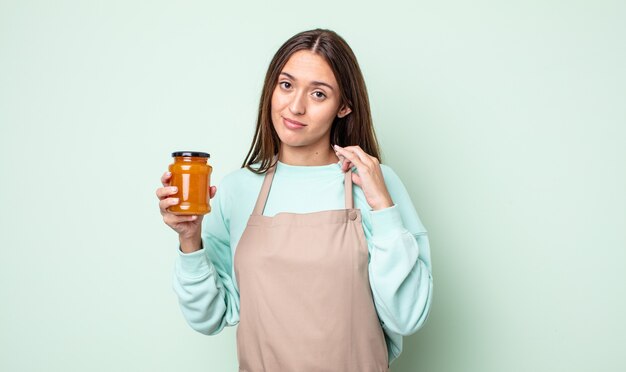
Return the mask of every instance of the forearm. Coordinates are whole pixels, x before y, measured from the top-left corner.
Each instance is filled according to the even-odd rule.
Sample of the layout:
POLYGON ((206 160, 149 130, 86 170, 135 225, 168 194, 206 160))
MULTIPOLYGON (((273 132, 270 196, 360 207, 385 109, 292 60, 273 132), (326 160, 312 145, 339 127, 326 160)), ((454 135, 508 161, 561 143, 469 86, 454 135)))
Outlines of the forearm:
POLYGON ((186 237, 179 234, 179 238, 180 248, 181 252, 189 254, 197 251, 202 249, 202 243, 201 236, 200 232, 192 237, 186 237))
POLYGON ((204 334, 216 334, 226 325, 225 315, 227 310, 225 289, 214 266, 201 250, 190 254, 181 253, 176 262, 173 281, 173 287, 178 299, 182 313, 189 325, 195 330, 204 334))
POLYGON ((416 236, 403 227, 399 214, 395 211, 389 210, 383 215, 373 217, 374 224, 378 224, 378 232, 371 238, 369 273, 373 296, 380 318, 387 328, 398 334, 407 335, 415 332, 424 324, 429 311, 432 293, 432 280, 431 269, 420 257, 420 248, 429 249, 426 233, 416 236))

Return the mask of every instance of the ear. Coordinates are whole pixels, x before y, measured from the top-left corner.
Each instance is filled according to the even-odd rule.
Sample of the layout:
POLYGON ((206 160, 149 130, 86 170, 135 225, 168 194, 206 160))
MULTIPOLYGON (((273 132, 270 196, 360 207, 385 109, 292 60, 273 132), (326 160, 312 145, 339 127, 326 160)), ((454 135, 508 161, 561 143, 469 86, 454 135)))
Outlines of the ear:
POLYGON ((346 116, 352 112, 351 108, 346 105, 343 105, 337 114, 337 115, 338 118, 342 118, 346 116))

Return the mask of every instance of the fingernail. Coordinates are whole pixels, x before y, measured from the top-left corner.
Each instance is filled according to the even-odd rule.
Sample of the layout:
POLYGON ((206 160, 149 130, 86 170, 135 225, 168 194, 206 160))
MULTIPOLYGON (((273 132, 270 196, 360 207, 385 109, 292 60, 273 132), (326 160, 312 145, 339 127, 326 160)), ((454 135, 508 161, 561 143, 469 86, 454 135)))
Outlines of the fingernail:
POLYGON ((339 149, 341 148, 337 145, 333 145, 333 146, 335 149, 339 149))
POLYGON ((179 202, 179 198, 172 198, 172 202, 175 204, 178 204, 179 202))
POLYGON ((171 188, 171 192, 176 193, 178 191, 177 186, 176 188, 175 186, 171 188))

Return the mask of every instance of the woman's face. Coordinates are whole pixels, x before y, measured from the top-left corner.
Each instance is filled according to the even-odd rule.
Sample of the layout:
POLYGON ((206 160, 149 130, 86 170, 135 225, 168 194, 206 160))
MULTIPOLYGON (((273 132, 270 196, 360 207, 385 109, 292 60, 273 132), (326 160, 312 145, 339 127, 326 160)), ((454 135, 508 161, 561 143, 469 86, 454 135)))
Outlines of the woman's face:
POLYGON ((323 57, 312 52, 304 50, 293 54, 287 62, 280 74, 272 96, 271 105, 271 114, 273 125, 281 141, 284 150, 284 146, 302 149, 310 148, 314 150, 330 146, 330 129, 335 117, 343 117, 349 113, 350 109, 346 107, 340 107, 341 97, 337 81, 330 67, 323 57))

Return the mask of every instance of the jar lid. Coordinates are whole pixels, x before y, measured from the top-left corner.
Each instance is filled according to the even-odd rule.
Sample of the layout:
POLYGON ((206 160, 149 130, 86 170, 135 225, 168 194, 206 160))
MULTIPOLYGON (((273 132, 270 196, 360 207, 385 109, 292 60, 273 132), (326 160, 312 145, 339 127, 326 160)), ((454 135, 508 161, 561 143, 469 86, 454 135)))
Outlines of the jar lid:
POLYGON ((174 152, 172 153, 172 157, 193 157, 210 158, 210 154, 202 152, 186 151, 177 151, 179 152, 174 152))

